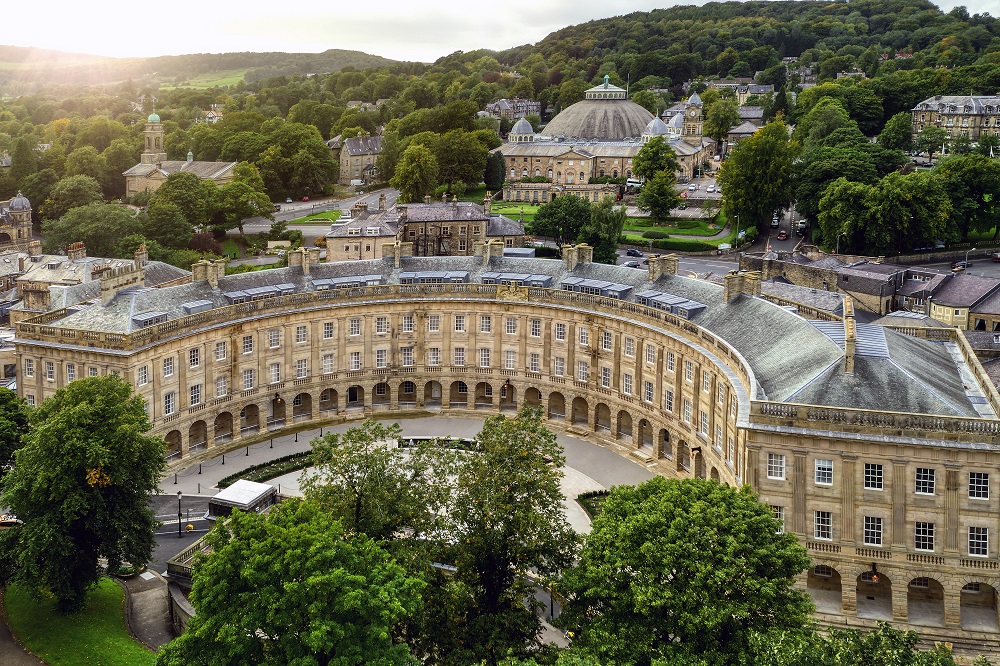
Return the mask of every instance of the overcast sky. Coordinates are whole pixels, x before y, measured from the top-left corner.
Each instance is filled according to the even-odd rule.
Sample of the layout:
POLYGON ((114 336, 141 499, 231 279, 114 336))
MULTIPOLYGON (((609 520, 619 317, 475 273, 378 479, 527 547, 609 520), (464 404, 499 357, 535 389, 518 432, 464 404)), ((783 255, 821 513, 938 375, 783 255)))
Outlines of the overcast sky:
MULTIPOLYGON (((283 2, 178 0, 136 2, 132 0, 95 0, 71 4, 26 0, 4 2, 4 31, 0 43, 120 57, 254 51, 319 52, 332 48, 357 50, 394 59, 429 62, 453 52, 485 48, 497 50, 538 41, 554 30, 595 19, 679 4, 704 4, 705 0, 678 2, 670 0, 534 0, 527 2, 475 2, 455 0, 385 0, 370 2, 318 0, 287 0, 283 2)), ((942 0, 937 4, 946 10, 963 3, 971 13, 987 12, 1000 17, 1000 0, 942 0)))

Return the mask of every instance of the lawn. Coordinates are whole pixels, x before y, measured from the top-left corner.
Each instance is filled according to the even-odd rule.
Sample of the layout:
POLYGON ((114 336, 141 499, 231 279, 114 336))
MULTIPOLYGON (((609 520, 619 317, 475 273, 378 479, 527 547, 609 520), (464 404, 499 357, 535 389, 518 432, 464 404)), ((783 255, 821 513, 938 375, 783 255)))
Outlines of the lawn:
POLYGON ((26 591, 17 585, 9 586, 3 598, 10 627, 17 638, 31 651, 52 666, 76 666, 84 664, 102 666, 139 666, 155 664, 156 655, 134 640, 125 628, 123 616, 123 590, 117 583, 105 577, 96 588, 88 593, 86 607, 78 613, 66 616, 56 613, 54 600, 34 601, 26 591))
POLYGON ((235 69, 233 70, 222 70, 202 73, 197 76, 174 85, 165 82, 160 84, 159 88, 162 90, 169 90, 181 88, 209 89, 214 87, 231 86, 235 85, 244 79, 247 69, 235 69))
POLYGON ((223 252, 228 256, 240 256, 240 248, 236 241, 228 237, 222 241, 223 252))
POLYGON ((337 210, 332 210, 308 215, 303 217, 288 221, 287 225, 315 224, 318 225, 328 225, 341 217, 343 211, 337 210))
POLYGON ((532 222, 539 208, 539 205, 523 204, 501 203, 497 202, 492 205, 491 210, 492 213, 503 215, 511 219, 519 220, 523 210, 525 222, 532 222))
MULTIPOLYGON (((712 219, 699 218, 691 221, 699 223, 696 227, 684 229, 668 225, 655 225, 651 218, 637 218, 629 217, 625 223, 624 231, 627 235, 631 232, 640 235, 644 232, 652 230, 665 231, 672 236, 712 236, 722 231, 719 223, 712 219)), ((677 219, 672 221, 676 223, 677 219)))

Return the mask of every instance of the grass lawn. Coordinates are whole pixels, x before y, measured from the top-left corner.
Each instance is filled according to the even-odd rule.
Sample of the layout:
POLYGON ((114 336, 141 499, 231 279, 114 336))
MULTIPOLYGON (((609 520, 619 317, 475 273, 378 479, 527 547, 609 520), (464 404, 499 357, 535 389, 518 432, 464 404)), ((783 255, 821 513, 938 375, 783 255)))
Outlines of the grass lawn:
POLYGON ((240 255, 240 248, 238 244, 232 239, 227 237, 222 243, 223 250, 227 256, 240 255))
POLYGON ((711 219, 695 219, 699 226, 687 229, 683 229, 667 225, 655 226, 650 218, 627 218, 624 231, 627 235, 631 232, 641 235, 644 231, 659 230, 669 233, 671 237, 678 236, 713 236, 721 231, 721 226, 711 219), (716 225, 714 229, 708 225, 716 225))
POLYGON ((160 89, 167 90, 182 88, 209 89, 219 86, 233 86, 243 80, 247 70, 245 69, 234 69, 232 70, 222 70, 202 73, 197 76, 174 85, 161 83, 160 89))
POLYGON ((525 222, 532 222, 539 208, 539 205, 502 203, 497 202, 492 205, 491 210, 492 213, 500 214, 515 220, 520 219, 521 211, 523 210, 525 222))
POLYGON ((328 225, 341 217, 343 211, 337 210, 322 212, 309 215, 288 221, 288 225, 314 224, 319 225, 328 225))
POLYGON ((11 630, 26 647, 52 666, 77 666, 82 664, 105 666, 141 666, 155 664, 156 656, 133 639, 125 628, 123 616, 123 591, 117 583, 105 577, 96 588, 88 593, 86 607, 77 614, 66 616, 56 613, 53 600, 34 601, 26 591, 15 585, 8 587, 4 597, 6 611, 11 630))

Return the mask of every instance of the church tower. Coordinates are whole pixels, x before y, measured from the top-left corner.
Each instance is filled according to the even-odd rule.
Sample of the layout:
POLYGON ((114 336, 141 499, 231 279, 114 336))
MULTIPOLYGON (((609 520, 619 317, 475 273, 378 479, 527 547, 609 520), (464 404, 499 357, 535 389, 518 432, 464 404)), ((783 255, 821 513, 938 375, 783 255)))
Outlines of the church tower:
POLYGON ((166 160, 167 156, 164 151, 163 141, 164 139, 164 129, 159 116, 154 112, 149 115, 144 130, 144 148, 141 158, 141 164, 158 164, 166 160))
POLYGON ((682 132, 682 139, 687 143, 700 148, 702 146, 704 117, 703 116, 703 105, 699 95, 695 92, 688 100, 685 106, 683 127, 682 132))

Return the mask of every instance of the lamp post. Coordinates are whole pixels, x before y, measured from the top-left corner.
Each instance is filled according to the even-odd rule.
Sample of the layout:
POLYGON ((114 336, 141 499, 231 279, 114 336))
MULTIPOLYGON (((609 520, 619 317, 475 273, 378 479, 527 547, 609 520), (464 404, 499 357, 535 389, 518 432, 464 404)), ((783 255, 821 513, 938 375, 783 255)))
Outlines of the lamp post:
POLYGON ((968 261, 969 255, 971 252, 977 250, 975 249, 977 248, 973 247, 966 252, 965 259, 965 267, 968 268, 968 261))
POLYGON ((182 495, 182 491, 177 491, 178 507, 178 539, 182 538, 182 518, 183 518, 181 505, 182 495))
POLYGON ((840 238, 847 235, 847 232, 840 232, 837 237, 836 250, 836 254, 840 255, 839 254, 839 246, 840 238))
POLYGON ((740 231, 739 214, 735 215, 737 227, 736 225, 736 231, 735 246, 738 248, 740 244, 740 238, 739 231, 740 231))

